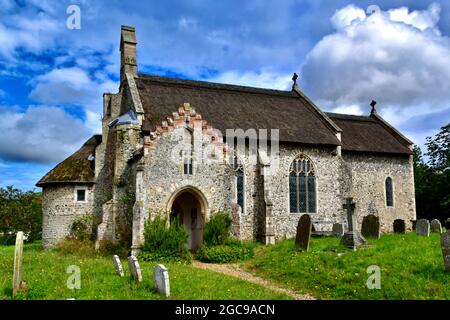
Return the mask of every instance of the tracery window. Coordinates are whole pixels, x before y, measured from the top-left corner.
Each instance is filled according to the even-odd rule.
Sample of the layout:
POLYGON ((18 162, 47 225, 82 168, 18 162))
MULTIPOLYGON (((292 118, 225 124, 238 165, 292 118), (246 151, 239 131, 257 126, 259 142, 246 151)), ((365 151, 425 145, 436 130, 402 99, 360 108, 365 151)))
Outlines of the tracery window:
POLYGON ((389 177, 387 177, 385 181, 386 202, 386 206, 391 207, 395 206, 394 205, 393 192, 393 183, 391 178, 389 177))
POLYGON ((316 213, 316 180, 314 168, 311 160, 301 155, 298 157, 291 163, 289 175, 289 193, 290 213, 316 213))

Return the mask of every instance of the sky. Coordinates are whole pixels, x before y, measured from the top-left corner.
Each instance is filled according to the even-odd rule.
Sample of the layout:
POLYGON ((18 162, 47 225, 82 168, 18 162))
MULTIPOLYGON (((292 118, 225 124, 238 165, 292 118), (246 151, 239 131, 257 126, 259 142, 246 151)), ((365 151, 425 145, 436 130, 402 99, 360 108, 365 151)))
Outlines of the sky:
POLYGON ((120 26, 124 24, 136 27, 138 72, 192 79, 287 90, 291 89, 293 72, 299 73, 299 87, 324 111, 362 115, 370 114, 370 101, 376 100, 378 113, 423 149, 427 137, 435 135, 450 119, 450 2, 417 0, 361 1, 338 0, 216 1, 122 1, 116 0, 56 1, 34 0, 24 1, 0 0, 0 187, 11 185, 26 190, 40 190, 34 185, 45 173, 80 147, 92 134, 101 132, 102 95, 106 92, 118 92, 120 59, 119 50, 120 26), (73 16, 72 5, 79 7, 80 19, 79 28, 68 28, 73 16))

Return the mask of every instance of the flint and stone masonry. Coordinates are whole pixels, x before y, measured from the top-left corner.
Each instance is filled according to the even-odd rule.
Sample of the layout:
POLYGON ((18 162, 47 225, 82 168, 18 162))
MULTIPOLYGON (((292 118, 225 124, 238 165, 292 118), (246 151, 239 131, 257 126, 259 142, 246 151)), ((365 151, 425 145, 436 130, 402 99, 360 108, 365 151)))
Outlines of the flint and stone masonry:
POLYGON ((123 26, 121 32, 121 80, 118 94, 104 93, 102 133, 91 138, 76 152, 44 176, 37 184, 43 191, 43 247, 52 247, 67 236, 73 221, 86 215, 91 216, 97 225, 97 248, 104 241, 118 241, 130 227, 133 254, 137 254, 144 241, 143 234, 145 221, 159 215, 172 219, 176 216, 189 232, 189 247, 194 251, 202 244, 202 227, 216 212, 229 212, 233 219, 233 233, 237 238, 272 244, 277 240, 294 237, 300 217, 308 212, 316 231, 331 231, 334 223, 349 225, 343 207, 346 198, 351 197, 357 206, 357 222, 370 213, 379 217, 381 232, 392 232, 393 220, 400 219, 407 221, 416 219, 412 154, 412 143, 377 114, 374 101, 369 116, 358 116, 324 113, 301 91, 296 77, 291 91, 280 91, 139 74, 136 53, 137 42, 135 28, 123 26), (234 148, 240 139, 225 139, 227 129, 241 129, 246 135, 245 146, 234 148), (270 141, 268 149, 262 147, 264 140, 257 135, 266 129, 269 137, 279 137, 277 141, 270 141), (308 187, 301 182, 302 169, 315 178, 308 187), (297 158, 302 166, 307 161, 308 168, 296 168, 298 176, 292 178, 293 164, 297 158), (133 204, 124 205, 133 198, 133 204))

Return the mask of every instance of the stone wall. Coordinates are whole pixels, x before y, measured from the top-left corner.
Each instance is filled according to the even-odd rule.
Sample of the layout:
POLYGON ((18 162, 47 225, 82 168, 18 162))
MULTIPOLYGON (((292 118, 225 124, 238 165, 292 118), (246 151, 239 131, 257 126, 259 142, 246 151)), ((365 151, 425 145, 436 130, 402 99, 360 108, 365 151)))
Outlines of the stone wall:
POLYGON ((379 215, 382 232, 393 232, 393 222, 396 218, 405 220, 408 230, 413 229, 410 220, 416 220, 414 181, 412 157, 403 157, 355 154, 344 154, 343 158, 352 170, 352 186, 354 201, 356 204, 356 212, 358 219, 358 224, 360 225, 363 217, 369 214, 379 215), (394 207, 386 207, 385 190, 385 181, 387 177, 391 177, 393 182, 394 207))
POLYGON ((43 189, 42 203, 43 213, 43 223, 42 240, 44 248, 48 248, 53 246, 66 237, 69 233, 72 222, 77 218, 86 215, 92 215, 94 206, 93 203, 93 186, 71 185, 56 185, 54 186, 44 186, 43 189), (75 187, 87 187, 87 201, 82 203, 75 201, 75 187))

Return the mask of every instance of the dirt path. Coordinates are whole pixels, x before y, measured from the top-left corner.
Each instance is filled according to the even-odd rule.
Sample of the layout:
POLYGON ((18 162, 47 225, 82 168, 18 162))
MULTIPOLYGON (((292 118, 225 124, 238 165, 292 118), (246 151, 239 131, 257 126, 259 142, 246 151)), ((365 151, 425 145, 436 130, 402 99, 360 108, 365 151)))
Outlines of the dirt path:
POLYGON ((277 292, 283 293, 292 297, 297 300, 315 300, 314 297, 307 294, 300 294, 292 290, 280 287, 276 285, 268 280, 261 278, 241 269, 238 265, 234 264, 217 264, 203 263, 199 261, 194 261, 194 266, 202 269, 206 269, 214 271, 238 278, 246 281, 260 285, 277 292))

